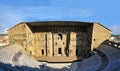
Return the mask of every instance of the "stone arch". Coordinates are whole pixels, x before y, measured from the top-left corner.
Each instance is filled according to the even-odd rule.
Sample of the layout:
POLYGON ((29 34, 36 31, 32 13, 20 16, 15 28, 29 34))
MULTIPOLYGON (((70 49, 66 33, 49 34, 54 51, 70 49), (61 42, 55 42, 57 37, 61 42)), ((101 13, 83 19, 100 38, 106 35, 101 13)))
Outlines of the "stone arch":
POLYGON ((63 36, 62 33, 59 33, 58 35, 62 41, 63 36))

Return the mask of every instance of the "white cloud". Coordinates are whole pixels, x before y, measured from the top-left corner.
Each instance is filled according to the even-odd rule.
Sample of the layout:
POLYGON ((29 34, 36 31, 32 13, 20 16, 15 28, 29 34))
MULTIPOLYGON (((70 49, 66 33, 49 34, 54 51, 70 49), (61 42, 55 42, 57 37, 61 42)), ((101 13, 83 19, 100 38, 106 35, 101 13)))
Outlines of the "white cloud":
POLYGON ((118 25, 119 24, 114 24, 111 28, 113 34, 120 35, 120 24, 118 25))

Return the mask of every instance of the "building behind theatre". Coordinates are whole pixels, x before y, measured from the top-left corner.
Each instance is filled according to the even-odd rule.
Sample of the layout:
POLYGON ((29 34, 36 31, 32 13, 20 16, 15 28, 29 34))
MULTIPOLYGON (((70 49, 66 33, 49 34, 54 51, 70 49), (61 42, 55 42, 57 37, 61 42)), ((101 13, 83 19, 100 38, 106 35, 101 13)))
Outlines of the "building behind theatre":
POLYGON ((0 34, 0 49, 8 45, 9 45, 8 35, 6 34, 0 34))
POLYGON ((102 25, 98 23, 94 22, 88 22, 70 21, 44 21, 40 22, 22 22, 14 26, 8 30, 8 32, 9 40, 11 44, 15 43, 18 44, 23 47, 23 49, 33 56, 36 57, 57 57, 63 57, 61 56, 68 57, 85 56, 87 56, 89 52, 98 47, 102 42, 111 37, 111 30, 110 30, 102 25))

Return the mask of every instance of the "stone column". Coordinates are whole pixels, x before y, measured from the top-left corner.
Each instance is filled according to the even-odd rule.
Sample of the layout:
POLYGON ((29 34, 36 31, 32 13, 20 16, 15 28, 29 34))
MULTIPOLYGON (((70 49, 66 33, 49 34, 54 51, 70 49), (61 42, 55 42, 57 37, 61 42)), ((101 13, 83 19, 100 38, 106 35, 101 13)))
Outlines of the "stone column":
POLYGON ((52 33, 50 32, 48 33, 47 34, 47 55, 51 57, 53 56, 53 45, 52 42, 53 44, 52 39, 53 41, 52 37, 52 33))

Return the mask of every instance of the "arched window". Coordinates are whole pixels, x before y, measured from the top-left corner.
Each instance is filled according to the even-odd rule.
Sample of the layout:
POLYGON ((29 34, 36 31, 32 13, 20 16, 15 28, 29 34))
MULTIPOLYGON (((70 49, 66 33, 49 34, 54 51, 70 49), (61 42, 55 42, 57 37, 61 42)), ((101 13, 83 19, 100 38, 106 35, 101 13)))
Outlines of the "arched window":
POLYGON ((63 35, 59 33, 58 35, 62 41, 63 35))

